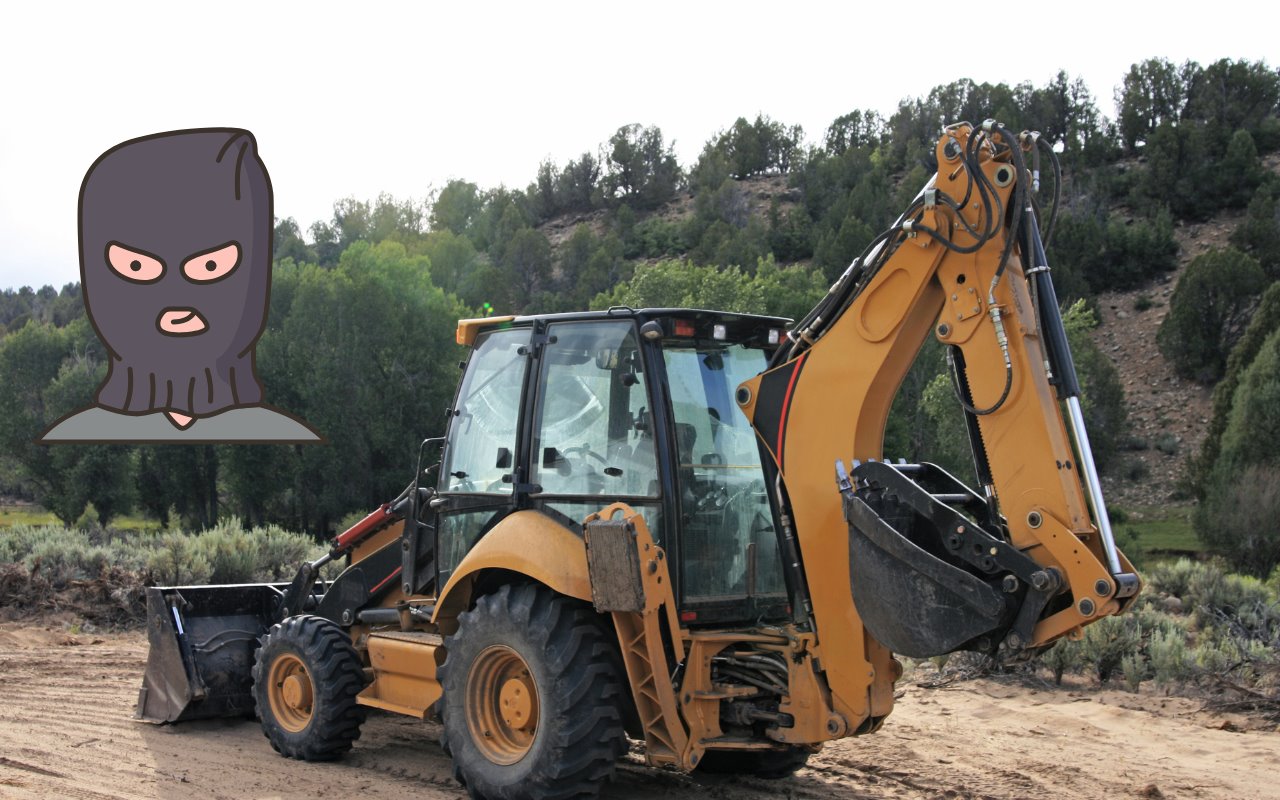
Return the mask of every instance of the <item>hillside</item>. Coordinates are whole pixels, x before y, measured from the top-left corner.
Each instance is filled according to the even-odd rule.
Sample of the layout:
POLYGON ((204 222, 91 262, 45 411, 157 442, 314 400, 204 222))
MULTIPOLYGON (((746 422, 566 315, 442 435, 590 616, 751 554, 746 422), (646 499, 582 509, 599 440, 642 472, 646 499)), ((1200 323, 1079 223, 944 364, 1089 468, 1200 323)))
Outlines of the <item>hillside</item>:
MULTIPOLYGON (((1100 324, 1089 335, 1116 368, 1123 386, 1129 427, 1118 463, 1103 476, 1108 499, 1118 506, 1148 508, 1189 501, 1179 489, 1187 456, 1199 451, 1212 415, 1212 387, 1179 377, 1156 345, 1156 334, 1169 309, 1169 302, 1177 282, 1192 259, 1211 250, 1228 247, 1230 235, 1244 217, 1244 211, 1226 210, 1203 222, 1179 223, 1173 231, 1178 247, 1177 268, 1138 287, 1121 291, 1103 291, 1092 301, 1100 324)), ((761 221, 775 200, 784 211, 795 206, 799 197, 784 175, 762 175, 734 181, 753 218, 761 221)), ((551 244, 555 261, 577 226, 585 225, 597 236, 607 235, 611 213, 603 209, 591 212, 565 214, 551 218, 538 227, 551 244)), ((694 192, 682 192, 639 220, 656 219, 674 225, 685 225, 694 214, 694 192)), ((1280 153, 1263 158, 1263 166, 1280 176, 1280 153)), ((814 267, 809 260, 794 263, 806 269, 814 267)), ((896 189, 902 188, 899 174, 896 189)))
POLYGON ((1178 498, 1176 487, 1189 454, 1199 451, 1212 413, 1212 388, 1179 377, 1157 347, 1156 334, 1167 313, 1174 286, 1192 258, 1211 249, 1223 247, 1242 214, 1225 212, 1209 222, 1178 227, 1175 234, 1180 246, 1178 269, 1137 290, 1101 293, 1096 300, 1100 324, 1091 336, 1117 368, 1124 386, 1130 432, 1123 465, 1103 479, 1110 499, 1122 505, 1155 506, 1178 498))

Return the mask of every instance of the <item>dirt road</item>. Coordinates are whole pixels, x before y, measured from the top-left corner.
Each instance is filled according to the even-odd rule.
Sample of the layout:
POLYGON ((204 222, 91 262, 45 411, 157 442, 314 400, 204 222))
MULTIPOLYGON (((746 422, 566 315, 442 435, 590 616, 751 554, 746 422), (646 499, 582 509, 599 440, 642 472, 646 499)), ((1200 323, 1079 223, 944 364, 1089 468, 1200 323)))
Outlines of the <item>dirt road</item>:
MULTIPOLYGON (((1147 693, 1040 691, 989 681, 933 690, 908 683, 894 715, 879 735, 831 744, 792 780, 777 782, 732 778, 712 784, 645 767, 637 752, 623 762, 605 800, 656 798, 809 798, 831 800, 854 798, 1280 798, 1280 733, 1199 711, 1199 702, 1147 693)), ((0 798, 170 798, 177 800, 212 798, 458 798, 466 795, 451 779, 449 765, 438 745, 438 727, 380 713, 372 715, 352 753, 338 764, 309 765, 276 757, 254 722, 198 722, 160 728, 131 720, 146 652, 142 634, 72 634, 56 623, 35 627, 0 623, 0 798)))

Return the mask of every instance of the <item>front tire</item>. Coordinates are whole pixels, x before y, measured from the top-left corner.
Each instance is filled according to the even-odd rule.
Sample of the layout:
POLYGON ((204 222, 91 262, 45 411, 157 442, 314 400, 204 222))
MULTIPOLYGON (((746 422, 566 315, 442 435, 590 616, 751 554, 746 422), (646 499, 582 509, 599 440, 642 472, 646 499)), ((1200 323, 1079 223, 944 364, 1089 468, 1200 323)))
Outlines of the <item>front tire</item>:
POLYGON ((593 797, 612 774, 616 760, 627 750, 623 722, 623 688, 614 651, 600 616, 581 603, 534 584, 507 585, 478 599, 473 609, 459 615, 457 633, 445 639, 446 659, 440 670, 444 705, 444 734, 456 777, 474 797, 489 800, 593 797))
POLYGON ((358 736, 367 711, 355 701, 364 684, 363 663, 343 629, 327 619, 301 614, 278 623, 262 638, 252 671, 255 705, 264 733, 276 751, 287 757, 308 761, 331 761, 348 751, 358 736))

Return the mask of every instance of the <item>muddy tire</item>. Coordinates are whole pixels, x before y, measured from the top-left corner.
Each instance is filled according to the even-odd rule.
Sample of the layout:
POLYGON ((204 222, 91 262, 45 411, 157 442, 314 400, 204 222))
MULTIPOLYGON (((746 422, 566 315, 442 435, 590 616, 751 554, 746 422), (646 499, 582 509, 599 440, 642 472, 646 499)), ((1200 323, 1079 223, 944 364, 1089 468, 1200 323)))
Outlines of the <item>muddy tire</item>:
POLYGON ((457 633, 445 639, 446 661, 442 666, 444 746, 453 760, 454 775, 473 797, 488 800, 512 800, 593 797, 612 775, 616 761, 627 749, 623 723, 624 687, 617 668, 616 648, 602 618, 586 605, 531 583, 503 587, 478 599, 473 609, 459 615, 457 633))
POLYGON ((697 766, 696 771, 705 775, 737 775, 768 779, 781 779, 789 777, 801 768, 805 766, 811 754, 810 750, 799 747, 790 747, 784 750, 754 751, 707 750, 697 766))
POLYGON ((363 689, 365 682, 362 662, 345 631, 333 622, 316 616, 299 615, 274 625, 262 639, 252 672, 255 707, 265 735, 275 750, 284 756, 307 761, 331 761, 348 751, 359 735, 367 710, 356 703, 356 695, 363 689))

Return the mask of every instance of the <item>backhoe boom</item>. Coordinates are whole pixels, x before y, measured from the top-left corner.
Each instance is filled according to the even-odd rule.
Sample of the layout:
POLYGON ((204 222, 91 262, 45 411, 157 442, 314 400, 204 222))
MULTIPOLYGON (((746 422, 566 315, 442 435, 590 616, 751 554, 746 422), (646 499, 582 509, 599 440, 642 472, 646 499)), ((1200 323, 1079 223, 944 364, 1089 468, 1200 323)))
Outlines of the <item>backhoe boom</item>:
POLYGON ((905 214, 833 287, 827 299, 796 327, 770 370, 740 386, 737 399, 781 473, 781 501, 793 520, 804 576, 818 639, 818 654, 829 681, 836 709, 854 724, 888 712, 892 673, 889 650, 918 657, 971 648, 1017 659, 1105 615, 1119 612, 1139 587, 1132 567, 1114 547, 1079 409, 1078 389, 1039 235, 1021 150, 1037 143, 990 122, 978 130, 964 123, 948 129, 937 145, 938 173, 905 214), (947 348, 959 401, 965 406, 980 492, 973 493, 935 466, 883 464, 883 433, 893 398, 926 337, 932 334, 947 348), (1067 402, 1075 438, 1069 433, 1060 400, 1067 402), (840 474, 840 492, 832 492, 833 464, 840 474))

